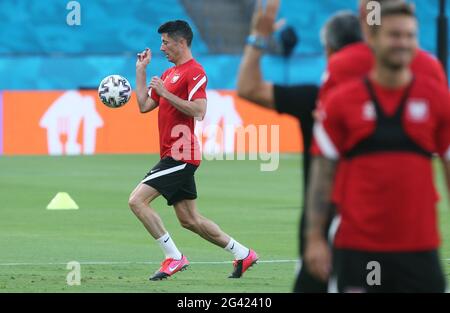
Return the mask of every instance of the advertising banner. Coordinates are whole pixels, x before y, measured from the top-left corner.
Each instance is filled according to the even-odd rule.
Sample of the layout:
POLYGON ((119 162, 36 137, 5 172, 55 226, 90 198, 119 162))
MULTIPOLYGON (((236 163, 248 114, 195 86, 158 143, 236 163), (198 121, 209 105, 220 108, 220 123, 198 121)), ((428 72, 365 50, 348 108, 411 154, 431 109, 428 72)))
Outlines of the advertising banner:
MULTIPOLYGON (((159 153, 159 145, 157 111, 140 114, 134 93, 129 102, 123 107, 115 109, 109 108, 102 104, 95 91, 67 90, 69 91, 5 91, 0 94, 0 153, 7 155, 25 155, 29 154, 46 155, 67 155, 121 153, 159 153)), ((212 154, 261 151, 261 146, 270 151, 276 150, 280 152, 300 152, 302 148, 298 119, 262 108, 236 97, 235 91, 224 91, 208 90, 208 111, 203 121, 197 121, 195 131, 202 144, 203 152, 212 154)))

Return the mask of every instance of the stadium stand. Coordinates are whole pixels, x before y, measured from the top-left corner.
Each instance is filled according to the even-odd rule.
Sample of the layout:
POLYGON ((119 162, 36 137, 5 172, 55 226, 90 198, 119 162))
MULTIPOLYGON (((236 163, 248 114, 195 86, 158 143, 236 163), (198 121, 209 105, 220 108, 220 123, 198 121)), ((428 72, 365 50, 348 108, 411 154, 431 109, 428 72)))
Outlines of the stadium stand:
POLYGON ((201 0, 181 0, 188 13, 193 19, 197 25, 202 36, 207 43, 211 53, 225 53, 240 54, 248 32, 254 4, 254 0, 230 0, 226 1, 220 0, 211 0, 207 1, 201 0), (219 37, 217 34, 221 34, 219 37))
MULTIPOLYGON (((154 1, 136 0, 132 1, 114 0, 79 1, 81 7, 82 25, 78 27, 71 27, 66 24, 66 5, 69 1, 50 0, 42 1, 34 1, 24 0, 12 1, 1 1, 0 17, 2 21, 2 27, 8 31, 8 35, 0 38, 0 53, 37 54, 55 54, 59 53, 72 54, 112 54, 133 53, 142 48, 143 42, 154 47, 158 47, 160 43, 160 38, 156 31, 153 35, 150 30, 170 19, 185 18, 186 14, 183 6, 176 0, 154 1), (167 15, 162 15, 158 12, 167 12, 167 15)), ((197 38, 193 43, 193 48, 200 53, 208 51, 201 38, 197 38)))
MULTIPOLYGON (((40 1, 18 0, 2 0, 0 4, 0 16, 4 35, 0 37, 0 88, 12 90, 23 89, 70 89, 82 87, 94 88, 103 77, 113 73, 125 75, 134 86, 134 72, 135 54, 147 45, 154 50, 154 59, 149 69, 150 75, 159 74, 170 65, 159 52, 160 38, 156 31, 157 27, 166 20, 189 16, 196 35, 193 44, 193 51, 196 57, 204 66, 209 76, 209 87, 215 89, 234 89, 240 54, 247 32, 254 0, 237 1, 203 0, 128 1, 124 0, 112 0, 80 1, 82 26, 70 26, 66 25, 67 1, 54 0, 40 1), (211 21, 215 21, 213 30, 211 21), (163 16, 158 12, 166 12, 163 16)), ((322 24, 335 10, 346 9, 356 10, 356 1, 335 1, 331 0, 315 1, 283 0, 279 16, 285 17, 289 25, 293 26, 301 39, 290 61, 273 55, 264 58, 264 68, 275 82, 287 83, 320 82, 319 69, 323 69, 325 62, 318 34, 322 24)), ((438 9, 434 1, 415 0, 421 28, 420 39, 423 48, 434 53, 436 49, 436 18, 438 9)))

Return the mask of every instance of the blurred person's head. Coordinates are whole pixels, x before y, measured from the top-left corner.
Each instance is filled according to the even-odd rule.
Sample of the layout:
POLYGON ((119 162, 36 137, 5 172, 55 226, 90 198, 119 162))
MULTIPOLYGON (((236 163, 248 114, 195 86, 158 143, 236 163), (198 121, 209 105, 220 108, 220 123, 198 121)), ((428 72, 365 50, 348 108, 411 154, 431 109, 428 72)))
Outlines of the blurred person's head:
POLYGON ((362 41, 363 39, 358 17, 350 11, 339 11, 326 22, 321 31, 321 41, 325 48, 327 56, 328 57, 350 44, 362 41))
POLYGON ((160 49, 165 55, 168 60, 173 63, 177 64, 179 60, 183 58, 187 54, 185 53, 190 53, 190 49, 193 37, 193 33, 191 28, 187 22, 182 20, 173 20, 175 21, 170 21, 163 24, 158 28, 158 32, 161 36, 162 43, 160 49))
POLYGON ((371 2, 376 2, 382 7, 383 5, 396 2, 397 3, 405 3, 405 0, 357 0, 359 1, 359 5, 360 21, 362 31, 364 38, 368 38, 370 29, 369 31, 370 26, 368 22, 368 14, 370 14, 373 9, 373 7, 367 5, 371 2))
POLYGON ((384 5, 381 10, 381 24, 371 26, 369 30, 368 43, 373 50, 378 64, 392 70, 399 70, 409 66, 415 54, 418 45, 417 40, 417 31, 418 25, 413 6, 406 3, 397 2, 384 5))

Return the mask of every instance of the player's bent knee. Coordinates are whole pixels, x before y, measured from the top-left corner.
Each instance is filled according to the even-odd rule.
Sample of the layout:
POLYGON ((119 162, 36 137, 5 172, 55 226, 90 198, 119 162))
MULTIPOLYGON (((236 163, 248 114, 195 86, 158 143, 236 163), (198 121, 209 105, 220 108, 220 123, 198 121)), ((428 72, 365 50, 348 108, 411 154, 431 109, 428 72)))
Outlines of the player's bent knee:
POLYGON ((199 223, 194 219, 182 219, 184 220, 180 220, 180 224, 183 228, 187 229, 196 233, 198 233, 199 227, 199 223))
POLYGON ((130 208, 135 214, 139 214, 140 213, 140 209, 142 204, 142 202, 139 198, 134 195, 130 195, 128 202, 128 204, 130 208))
POLYGON ((195 225, 193 223, 186 221, 180 221, 180 225, 184 228, 192 231, 195 229, 195 225))

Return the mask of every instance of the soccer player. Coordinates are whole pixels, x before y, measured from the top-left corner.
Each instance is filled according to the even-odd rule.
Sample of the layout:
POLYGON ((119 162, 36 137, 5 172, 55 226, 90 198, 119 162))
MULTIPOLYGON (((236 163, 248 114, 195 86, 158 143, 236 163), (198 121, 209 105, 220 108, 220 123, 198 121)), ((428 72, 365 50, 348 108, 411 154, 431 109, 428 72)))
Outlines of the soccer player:
MULTIPOLYGON (((307 186, 310 163, 310 156, 309 152, 311 144, 313 124, 313 112, 316 106, 319 90, 318 85, 308 84, 286 86, 263 80, 261 72, 260 60, 264 52, 264 45, 260 45, 279 27, 275 20, 279 6, 279 0, 269 0, 264 10, 259 0, 253 19, 251 33, 245 49, 240 68, 238 80, 238 95, 263 107, 296 117, 299 121, 301 131, 303 139, 303 186, 307 186)), ((322 39, 328 58, 348 45, 363 41, 358 18, 349 12, 339 12, 329 19, 323 28, 322 39)), ((302 265, 294 287, 294 292, 327 292, 327 284, 309 273, 308 269, 302 265)), ((305 209, 302 209, 299 236, 299 251, 302 257, 304 250, 304 224, 306 220, 304 216, 305 209)), ((303 199, 304 204, 306 197, 306 188, 302 188, 304 192, 303 199)))
POLYGON ((445 292, 445 282, 438 254, 439 240, 436 209, 437 195, 433 180, 432 153, 438 153, 444 165, 447 179, 447 188, 450 192, 450 97, 448 88, 422 73, 416 73, 410 68, 417 51, 417 23, 412 6, 401 1, 383 5, 381 12, 381 25, 370 27, 367 40, 375 55, 375 65, 368 76, 345 83, 329 94, 320 108, 314 131, 315 146, 308 195, 306 263, 313 274, 325 281, 332 271, 331 287, 333 291, 346 292, 445 292), (336 203, 340 219, 334 241, 333 259, 323 232, 331 207, 330 202, 336 203), (338 180, 346 187, 338 189, 338 200, 331 199, 338 180), (337 159, 346 162, 345 170, 336 172, 337 159))
POLYGON ((130 208, 161 247, 166 257, 158 271, 149 280, 161 280, 187 268, 189 263, 186 257, 179 251, 172 238, 166 230, 160 217, 150 205, 153 200, 161 195, 167 200, 168 205, 173 206, 181 226, 199 235, 203 238, 233 254, 235 258, 233 263, 234 269, 229 278, 240 278, 247 269, 257 262, 258 256, 254 251, 244 246, 222 231, 215 223, 201 215, 197 209, 196 202, 197 195, 194 174, 200 163, 201 156, 197 139, 194 133, 194 119, 201 119, 205 116, 207 104, 206 91, 207 77, 201 65, 194 60, 190 48, 193 37, 193 33, 188 23, 179 19, 162 24, 157 31, 161 34, 162 44, 160 50, 164 53, 167 59, 176 65, 164 72, 161 77, 152 77, 149 90, 146 86, 146 68, 151 60, 151 52, 148 48, 138 55, 136 66, 136 91, 140 112, 147 113, 159 107, 158 120, 161 160, 148 173, 131 194, 129 200, 130 208))
MULTIPOLYGON (((316 105, 320 106, 329 92, 346 82, 355 78, 364 77, 374 67, 374 57, 371 49, 365 41, 352 39, 336 49, 335 38, 338 33, 341 38, 354 38, 358 27, 354 24, 353 29, 349 31, 345 24, 335 25, 326 28, 329 38, 325 38, 327 61, 327 68, 323 76, 324 80, 319 92, 314 85, 281 86, 263 80, 260 69, 260 60, 265 41, 277 28, 275 21, 279 6, 279 0, 267 0, 266 11, 262 10, 260 2, 252 22, 252 39, 245 49, 238 80, 238 91, 241 96, 262 106, 299 117, 304 145, 303 167, 304 175, 304 186, 308 185, 309 166, 310 162, 309 149, 311 142, 312 126, 313 122, 312 113, 315 109, 316 105)), ((432 55, 418 48, 410 66, 413 71, 425 75, 437 83, 446 86, 447 82, 442 65, 432 55)), ((327 292, 327 284, 309 273, 307 266, 302 266, 293 289, 297 292, 327 292)), ((360 7, 360 27, 365 39, 370 34, 367 19, 368 12, 367 5, 371 0, 358 0, 360 7)), ((307 205, 304 205, 299 226, 300 257, 306 252, 304 243, 307 205)), ((380 5, 392 2, 404 2, 404 0, 377 0, 380 5)), ((328 233, 328 226, 323 232, 328 233)))
MULTIPOLYGON (((328 92, 340 84, 355 78, 364 76, 373 68, 375 60, 371 49, 365 40, 351 44, 332 56, 327 63, 327 69, 325 75, 325 79, 321 88, 319 97, 322 101, 328 92)), ((417 50, 413 60, 410 65, 413 72, 425 75, 439 83, 447 84, 447 81, 444 69, 438 60, 427 52, 419 48, 417 50)), ((371 0, 359 0, 360 20, 361 29, 366 39, 370 34, 370 26, 368 22, 368 16, 371 7, 367 8, 371 0)), ((405 0, 377 0, 381 7, 385 4, 397 2, 405 2, 405 0)))

